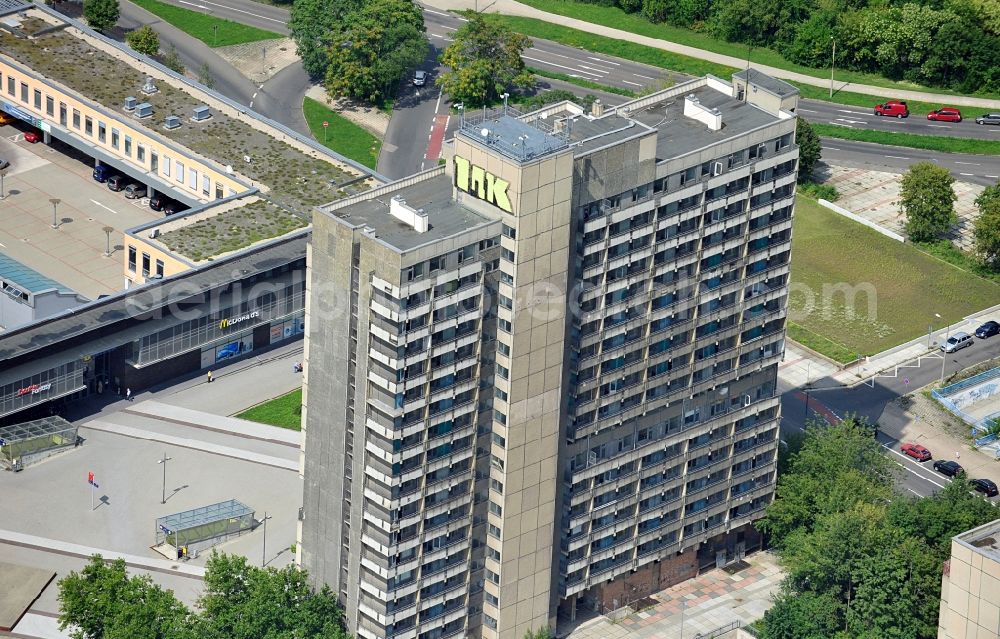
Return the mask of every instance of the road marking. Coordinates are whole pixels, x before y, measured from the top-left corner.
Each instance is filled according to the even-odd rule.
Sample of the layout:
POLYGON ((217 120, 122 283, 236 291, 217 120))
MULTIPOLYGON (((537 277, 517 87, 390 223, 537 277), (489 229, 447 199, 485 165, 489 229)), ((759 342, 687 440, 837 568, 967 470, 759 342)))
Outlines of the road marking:
POLYGON ((606 74, 610 73, 610 70, 604 70, 597 68, 588 66, 584 64, 580 63, 579 66, 583 69, 587 69, 597 73, 606 74))
POLYGON ((830 124, 847 128, 851 128, 853 129, 854 127, 850 125, 832 121, 831 120, 830 124))
POLYGON ((198 4, 184 0, 177 0, 181 3, 208 11, 209 10, 205 5, 211 5, 232 11, 240 13, 277 23, 277 24, 286 25, 285 21, 275 19, 251 12, 226 5, 210 2, 207 0, 202 0, 203 4, 198 4))
POLYGON ((256 98, 258 94, 258 92, 255 92, 252 96, 252 100, 256 98))
POLYGON ((803 108, 799 107, 799 112, 813 113, 817 113, 817 111, 803 108))
MULTIPOLYGON (((914 470, 907 467, 906 465, 901 464, 899 465, 906 469, 917 477, 935 485, 942 489, 946 487, 930 478, 918 473, 914 470)), ((910 460, 912 459, 900 452, 895 450, 888 445, 882 444, 883 447, 888 451, 906 460, 910 460)), ((923 466, 918 466, 918 468, 923 469, 923 466)))
POLYGON ((636 83, 628 81, 622 80, 623 83, 631 85, 638 87, 642 87, 643 85, 639 83, 636 83))
POLYGON ((253 106, 253 101, 252 99, 249 103, 249 108, 252 108, 253 106))
POLYGON ((449 13, 445 13, 436 11, 430 9, 424 8, 423 10, 428 13, 434 14, 450 18, 457 19, 464 22, 469 21, 465 18, 459 17, 449 13))
POLYGON ((650 80, 656 80, 656 78, 651 77, 642 75, 637 73, 633 73, 634 76, 650 80))
POLYGON ((974 176, 974 174, 968 173, 959 173, 959 175, 964 176, 974 176))
POLYGON ((996 175, 985 175, 986 178, 1000 179, 1000 176, 996 175))
POLYGON ((590 75, 595 79, 600 79, 600 76, 595 73, 591 72, 583 71, 575 68, 557 64, 539 59, 526 56, 522 56, 523 59, 529 60, 556 67, 590 75))
POLYGON ((450 27, 445 25, 438 25, 442 27, 441 28, 454 31, 457 31, 457 28, 450 27))
POLYGON ((605 60, 596 57, 588 56, 588 59, 603 63, 619 66, 621 65, 621 63, 605 60))
POLYGON ((951 128, 951 127, 947 125, 931 124, 927 124, 927 126, 932 127, 939 128, 943 128, 947 129, 951 128))
POLYGON ((884 157, 896 159, 909 160, 912 158, 901 156, 885 155, 884 157))
POLYGON ((838 118, 836 119, 853 125, 856 124, 868 124, 864 121, 860 121, 843 118, 838 118))
POLYGON ((100 203, 95 200, 91 199, 90 201, 94 204, 114 214, 117 214, 117 211, 106 206, 100 203))
POLYGON ((973 163, 958 161, 954 162, 957 164, 964 165, 977 166, 981 166, 981 164, 977 163, 973 163))
POLYGON ((870 113, 864 112, 859 112, 851 110, 837 109, 837 112, 855 115, 871 115, 870 113))

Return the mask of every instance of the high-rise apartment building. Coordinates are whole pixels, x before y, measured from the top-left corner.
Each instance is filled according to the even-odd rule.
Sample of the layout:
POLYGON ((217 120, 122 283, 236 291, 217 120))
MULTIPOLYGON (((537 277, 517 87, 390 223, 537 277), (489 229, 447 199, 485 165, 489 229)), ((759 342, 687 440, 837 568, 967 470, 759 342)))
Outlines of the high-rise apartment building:
POLYGON ((431 639, 462 636, 515 639, 583 609, 612 609, 694 575, 702 568, 735 561, 760 541, 750 525, 772 500, 778 439, 777 365, 783 351, 792 212, 799 151, 794 143, 798 90, 753 70, 726 82, 713 77, 694 80, 614 108, 595 104, 589 113, 567 102, 522 116, 509 109, 465 114, 447 152, 448 164, 324 207, 315 215, 308 300, 303 470, 305 483, 300 559, 316 580, 330 584, 345 604, 351 631, 364 638, 431 639))

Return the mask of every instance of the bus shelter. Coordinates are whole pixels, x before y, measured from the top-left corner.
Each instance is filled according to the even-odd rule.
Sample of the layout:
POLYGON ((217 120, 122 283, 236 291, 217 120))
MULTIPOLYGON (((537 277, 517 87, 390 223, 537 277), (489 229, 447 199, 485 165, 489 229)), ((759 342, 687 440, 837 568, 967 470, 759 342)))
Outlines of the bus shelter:
POLYGON ((167 556, 196 556, 200 551, 252 530, 254 523, 254 510, 237 500, 230 500, 203 507, 170 515, 156 519, 155 548, 167 556))
POLYGON ((0 426, 0 465, 9 470, 19 470, 76 444, 78 426, 58 416, 50 416, 39 419, 7 426, 0 426))

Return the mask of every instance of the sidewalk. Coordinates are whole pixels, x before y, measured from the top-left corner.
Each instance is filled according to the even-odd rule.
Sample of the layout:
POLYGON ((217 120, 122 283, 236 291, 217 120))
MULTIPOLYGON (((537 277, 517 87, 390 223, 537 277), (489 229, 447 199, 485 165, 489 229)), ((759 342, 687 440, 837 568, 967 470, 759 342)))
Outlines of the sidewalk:
POLYGON ((786 340, 784 361, 779 364, 778 376, 781 381, 796 389, 808 384, 815 388, 834 388, 840 386, 851 386, 863 381, 881 377, 896 377, 900 375, 903 365, 925 357, 941 361, 939 347, 948 335, 960 331, 971 333, 986 320, 1000 311, 1000 305, 971 315, 950 326, 941 328, 929 336, 923 336, 901 345, 844 367, 807 350, 791 340, 786 340))
POLYGON ((745 558, 745 567, 731 575, 726 569, 716 569, 655 594, 650 598, 657 602, 651 607, 614 622, 603 616, 583 623, 568 634, 568 639, 653 639, 685 637, 692 638, 707 634, 734 621, 740 621, 745 625, 762 617, 773 604, 772 596, 778 593, 783 575, 774 556, 767 552, 759 552, 745 558))
MULTIPOLYGON (((487 6, 486 11, 507 15, 529 17, 595 34, 632 42, 740 69, 747 67, 747 60, 658 39, 573 18, 545 12, 511 0, 496 0, 487 6)), ((941 102, 961 106, 970 106, 992 109, 1000 108, 1000 100, 959 96, 955 96, 850 83, 835 82, 838 91, 848 90, 852 92, 876 96, 890 95, 897 99, 932 102, 941 102)), ((751 67, 774 77, 825 88, 830 86, 830 80, 763 65, 751 63, 751 67)), ((477 0, 422 0, 424 5, 443 11, 454 10, 475 9, 479 6, 477 0)))

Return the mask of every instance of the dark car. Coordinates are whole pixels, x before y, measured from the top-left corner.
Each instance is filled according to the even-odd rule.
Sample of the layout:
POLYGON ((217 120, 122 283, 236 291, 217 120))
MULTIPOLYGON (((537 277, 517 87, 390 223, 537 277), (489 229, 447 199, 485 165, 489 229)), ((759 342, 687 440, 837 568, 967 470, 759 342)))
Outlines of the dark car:
POLYGON ((95 167, 92 175, 94 180, 98 182, 102 183, 106 182, 109 177, 113 174, 109 166, 101 164, 96 166, 95 167))
POLYGON ((942 474, 950 477, 954 477, 964 472, 964 469, 956 462, 949 460, 939 460, 934 462, 933 467, 934 469, 942 474))
POLYGON ((975 336, 982 339, 985 339, 997 334, 1000 333, 1000 323, 992 320, 986 322, 976 329, 975 336))
POLYGON ((959 109, 951 107, 944 107, 944 108, 932 111, 928 113, 927 118, 929 120, 937 121, 960 122, 962 121, 962 116, 959 109))
POLYGON ((1000 113, 987 113, 989 114, 984 114, 976 118, 976 123, 982 125, 1000 125, 1000 113))
POLYGON ((4 159, 0 158, 0 170, 3 170, 8 168, 11 166, 10 162, 4 159))
POLYGON ((998 495, 998 487, 992 480, 986 479, 974 479, 969 482, 971 487, 975 490, 984 494, 989 497, 992 497, 998 495))
POLYGON ((149 200, 149 206, 152 210, 157 211, 162 211, 169 200, 163 195, 159 193, 154 193, 149 200))
POLYGON ((107 185, 110 190, 117 192, 121 191, 126 188, 127 185, 126 178, 118 174, 110 176, 107 180, 107 185))

